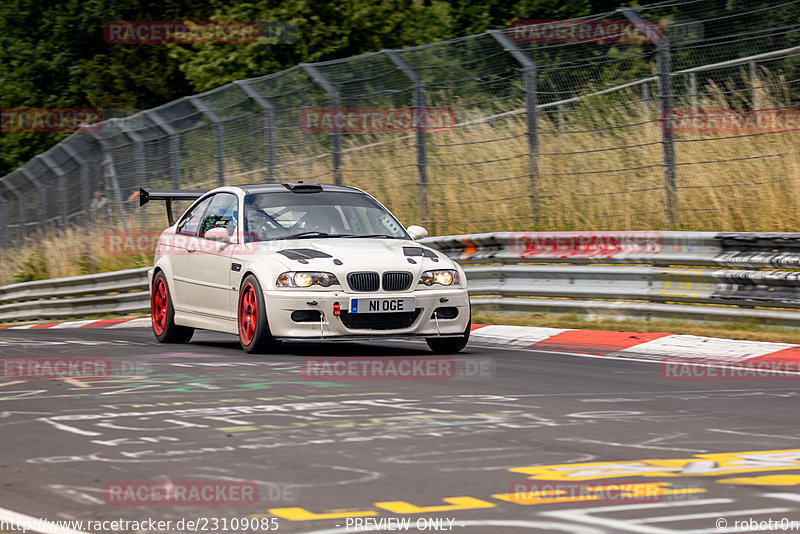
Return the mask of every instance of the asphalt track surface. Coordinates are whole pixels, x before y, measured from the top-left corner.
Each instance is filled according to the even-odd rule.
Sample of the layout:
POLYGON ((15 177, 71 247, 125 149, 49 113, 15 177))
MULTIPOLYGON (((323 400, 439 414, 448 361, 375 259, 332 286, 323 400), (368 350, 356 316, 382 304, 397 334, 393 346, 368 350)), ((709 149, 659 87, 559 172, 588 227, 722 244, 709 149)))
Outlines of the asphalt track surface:
MULTIPOLYGON (((267 532, 262 528, 233 528, 233 519, 277 517, 278 532, 365 532, 356 525, 382 525, 384 532, 514 533, 519 532, 768 532, 752 526, 771 520, 800 530, 799 388, 797 380, 681 381, 663 379, 659 363, 471 345, 455 358, 459 375, 448 379, 360 380, 303 376, 304 361, 324 356, 370 361, 431 356, 424 343, 413 341, 286 343, 279 355, 246 356, 233 336, 200 332, 189 345, 159 345, 147 329, 0 331, 1 358, 86 357, 110 358, 113 376, 48 379, 4 376, 0 381, 0 521, 27 516, 52 520, 217 520, 183 532, 267 532), (205 502, 201 505, 111 502, 107 488, 166 481, 253 484, 258 492, 252 504, 205 502), (409 521, 410 528, 399 528, 388 521, 409 521), (734 521, 750 521, 738 529, 734 521)), ((105 532, 132 532, 138 529, 108 528, 105 532)))

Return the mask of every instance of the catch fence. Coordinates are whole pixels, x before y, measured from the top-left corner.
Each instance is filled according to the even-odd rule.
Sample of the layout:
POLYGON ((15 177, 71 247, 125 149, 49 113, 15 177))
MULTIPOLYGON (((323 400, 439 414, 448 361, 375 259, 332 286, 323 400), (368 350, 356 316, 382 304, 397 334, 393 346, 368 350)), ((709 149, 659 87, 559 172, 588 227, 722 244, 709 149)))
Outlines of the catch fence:
POLYGON ((160 189, 201 189, 223 185, 305 180, 358 186, 376 196, 407 224, 423 224, 435 235, 505 230, 662 229, 779 231, 796 229, 800 220, 800 144, 798 140, 800 65, 800 2, 677 0, 557 22, 518 21, 513 27, 402 50, 387 50, 347 59, 300 65, 281 72, 228 85, 78 131, 0 180, 0 246, 7 247, 70 225, 115 226, 129 231, 157 229, 165 221, 150 208, 139 208, 136 195, 140 185, 160 189))

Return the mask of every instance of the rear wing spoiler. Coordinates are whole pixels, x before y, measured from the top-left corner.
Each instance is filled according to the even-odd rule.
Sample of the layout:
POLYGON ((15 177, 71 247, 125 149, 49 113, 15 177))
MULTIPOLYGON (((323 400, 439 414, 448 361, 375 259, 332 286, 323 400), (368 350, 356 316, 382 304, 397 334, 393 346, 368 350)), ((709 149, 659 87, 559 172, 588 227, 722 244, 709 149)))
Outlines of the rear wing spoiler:
POLYGON ((148 188, 140 188, 139 193, 139 205, 142 206, 152 200, 162 200, 166 201, 166 205, 168 220, 171 227, 174 223, 174 216, 172 208, 172 204, 173 200, 196 200, 208 191, 204 190, 152 190, 148 188))

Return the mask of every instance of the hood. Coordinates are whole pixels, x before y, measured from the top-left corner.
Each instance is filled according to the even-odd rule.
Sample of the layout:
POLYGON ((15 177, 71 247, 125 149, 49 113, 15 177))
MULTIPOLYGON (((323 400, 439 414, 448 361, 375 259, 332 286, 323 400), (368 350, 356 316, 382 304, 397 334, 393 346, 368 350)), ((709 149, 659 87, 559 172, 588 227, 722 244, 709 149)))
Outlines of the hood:
POLYGON ((423 271, 435 269, 453 269, 457 268, 451 259, 437 251, 413 241, 407 240, 380 238, 316 238, 268 242, 268 250, 256 254, 261 259, 269 258, 271 264, 278 263, 288 271, 320 271, 331 272, 344 284, 348 273, 363 271, 373 271, 381 274, 387 271, 409 271, 417 280, 423 271))

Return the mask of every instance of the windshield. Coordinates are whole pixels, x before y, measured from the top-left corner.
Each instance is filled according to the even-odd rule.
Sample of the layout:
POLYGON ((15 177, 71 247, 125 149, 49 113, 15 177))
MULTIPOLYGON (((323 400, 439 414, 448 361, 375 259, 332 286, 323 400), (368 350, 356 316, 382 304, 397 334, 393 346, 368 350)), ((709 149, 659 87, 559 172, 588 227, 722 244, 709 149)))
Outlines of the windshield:
POLYGON ((251 242, 284 239, 314 237, 380 237, 404 239, 410 239, 404 228, 392 215, 370 196, 356 192, 337 192, 295 193, 287 191, 252 194, 245 197, 244 218, 246 242, 251 242))

